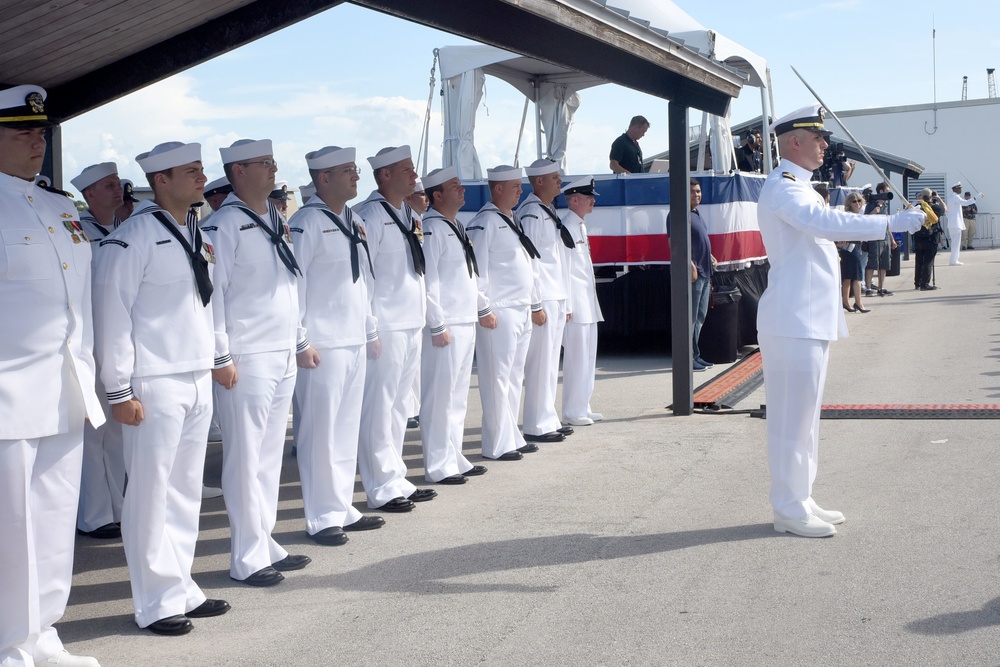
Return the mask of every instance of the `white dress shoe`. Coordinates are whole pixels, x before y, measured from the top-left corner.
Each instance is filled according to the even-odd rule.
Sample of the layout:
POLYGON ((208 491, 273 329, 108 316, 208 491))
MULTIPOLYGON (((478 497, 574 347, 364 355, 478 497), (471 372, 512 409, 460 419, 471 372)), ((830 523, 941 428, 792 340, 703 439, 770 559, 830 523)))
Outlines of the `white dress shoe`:
POLYGON ((220 497, 223 495, 223 490, 220 488, 203 485, 202 494, 202 499, 212 499, 220 497))
POLYGON ((603 414, 594 412, 589 412, 587 416, 592 420, 596 422, 602 421, 604 418, 603 414))
POLYGON ((844 523, 846 519, 843 513, 833 510, 824 510, 814 503, 812 503, 811 510, 810 508, 811 514, 823 521, 830 524, 837 525, 844 523))
POLYGON ((574 426, 588 426, 594 424, 594 420, 589 417, 569 417, 564 420, 564 423, 574 426))
POLYGON ((71 655, 67 650, 63 649, 43 662, 36 661, 35 665, 57 665, 60 667, 100 667, 100 663, 93 657, 71 655))
POLYGON ((774 518, 774 530, 780 533, 790 533, 805 537, 827 537, 835 535, 837 531, 833 525, 822 520, 811 514, 806 517, 799 519, 774 518))

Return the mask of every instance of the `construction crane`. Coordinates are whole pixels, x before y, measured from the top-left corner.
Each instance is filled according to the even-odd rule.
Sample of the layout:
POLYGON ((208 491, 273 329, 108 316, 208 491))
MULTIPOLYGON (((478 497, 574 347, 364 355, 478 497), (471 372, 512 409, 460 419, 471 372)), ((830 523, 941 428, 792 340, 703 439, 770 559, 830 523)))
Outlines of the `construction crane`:
POLYGON ((988 90, 988 98, 997 98, 997 88, 995 76, 995 68, 987 68, 988 90))
POLYGON ((961 100, 966 102, 967 98, 967 87, 968 77, 963 75, 962 81, 962 85, 961 100))

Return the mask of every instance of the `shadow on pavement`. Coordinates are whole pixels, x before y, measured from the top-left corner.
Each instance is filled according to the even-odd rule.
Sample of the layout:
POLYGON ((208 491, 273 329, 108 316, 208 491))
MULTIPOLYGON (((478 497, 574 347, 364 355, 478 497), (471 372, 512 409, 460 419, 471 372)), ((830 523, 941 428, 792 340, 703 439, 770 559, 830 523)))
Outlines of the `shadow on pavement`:
POLYGON ((925 635, 947 635, 956 634, 985 627, 1000 625, 1000 596, 986 603, 981 609, 962 612, 954 612, 939 615, 909 623, 906 627, 912 632, 925 635))

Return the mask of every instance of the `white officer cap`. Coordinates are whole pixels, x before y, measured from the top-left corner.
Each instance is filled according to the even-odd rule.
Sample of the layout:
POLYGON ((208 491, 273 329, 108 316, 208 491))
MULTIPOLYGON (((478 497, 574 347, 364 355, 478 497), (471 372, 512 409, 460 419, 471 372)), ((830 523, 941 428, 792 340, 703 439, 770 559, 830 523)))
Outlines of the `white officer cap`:
POLYGON ((20 85, 0 91, 0 127, 21 128, 45 127, 53 124, 45 113, 44 102, 48 93, 38 85, 20 85))
POLYGON ((595 181, 593 176, 587 176, 575 180, 564 186, 561 191, 567 197, 573 194, 583 194, 587 195, 598 196, 595 186, 595 181))
POLYGON ((356 149, 352 147, 347 148, 343 148, 336 146, 327 146, 318 150, 310 152, 305 155, 307 165, 310 170, 322 170, 354 162, 356 158, 356 149))
POLYGON ((315 195, 316 189, 314 185, 310 182, 309 184, 303 185, 299 187, 299 191, 303 204, 315 195))
POLYGON ((233 189, 227 177, 224 176, 208 183, 204 189, 204 196, 210 196, 216 194, 227 194, 233 191, 233 189))
POLYGON ((955 183, 951 186, 951 189, 962 188, 962 184, 960 181, 955 183))
POLYGON ((117 166, 115 162, 104 162, 86 167, 80 174, 71 180, 72 185, 80 192, 102 179, 108 176, 118 173, 117 166))
POLYGON ((525 168, 525 174, 529 177, 539 176, 557 172, 559 172, 559 164, 551 160, 543 158, 534 161, 529 166, 525 168))
POLYGON ((422 178, 424 191, 425 190, 442 184, 454 178, 457 178, 457 171, 453 165, 448 167, 435 169, 422 178))
POLYGON ((271 140, 260 140, 242 139, 236 141, 227 148, 220 148, 221 157, 223 164, 230 164, 248 161, 254 158, 268 156, 272 156, 273 152, 271 140))
POLYGON ((201 143, 166 142, 158 145, 150 151, 136 156, 136 161, 146 174, 154 173, 201 160, 201 143))
POLYGON ((367 158, 370 164, 373 169, 380 169, 407 159, 411 159, 410 147, 407 144, 399 147, 389 147, 383 148, 377 152, 376 156, 367 158))
POLYGON ((497 182, 516 180, 521 180, 522 176, 522 169, 519 167, 514 167, 507 165, 501 165, 487 170, 488 181, 497 182))
POLYGON ((826 111, 820 104, 813 104, 797 110, 782 117, 772 123, 769 128, 770 132, 778 136, 796 129, 803 129, 819 132, 825 136, 829 136, 833 133, 825 129, 824 122, 826 111))

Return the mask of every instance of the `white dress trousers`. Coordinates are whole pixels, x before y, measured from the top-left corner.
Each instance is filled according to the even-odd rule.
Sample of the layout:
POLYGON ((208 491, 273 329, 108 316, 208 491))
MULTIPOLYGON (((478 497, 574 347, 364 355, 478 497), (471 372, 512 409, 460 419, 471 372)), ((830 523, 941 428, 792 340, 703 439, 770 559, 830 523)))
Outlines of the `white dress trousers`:
POLYGON ((408 415, 407 397, 420 367, 421 345, 421 328, 400 330, 380 331, 381 355, 377 360, 367 360, 358 455, 358 466, 370 508, 377 508, 398 497, 409 497, 417 488, 406 479, 407 467, 401 455, 408 415))
POLYGON ((317 349, 321 359, 320 364, 314 369, 299 369, 295 387, 297 427, 296 435, 297 459, 301 482, 307 534, 313 535, 328 527, 349 525, 361 518, 361 513, 352 505, 356 473, 361 410, 366 370, 366 345, 317 349))
POLYGON ((811 492, 818 468, 818 440, 820 415, 829 356, 829 340, 782 337, 769 334, 758 334, 762 357, 767 410, 766 428, 768 443, 768 460, 771 477, 770 497, 775 517, 783 519, 804 519, 812 508, 811 492))
POLYGON ((186 613, 202 604, 207 598, 192 578, 191 573, 199 527, 203 470, 212 406, 210 370, 133 378, 133 392, 142 405, 144 417, 139 426, 122 426, 125 459, 129 477, 129 489, 123 507, 123 542, 128 563, 136 622, 141 627, 170 616, 186 613))
POLYGON ((0 440, 0 507, 5 509, 0 515, 0 596, 0 666, 19 667, 33 664, 33 659, 41 662, 62 650, 63 646, 53 625, 64 613, 69 595, 73 560, 76 499, 79 488, 82 451, 82 430, 76 429, 69 433, 25 440, 0 440))
POLYGON ((533 333, 529 306, 516 307, 499 307, 492 309, 498 319, 496 329, 479 328, 476 338, 476 355, 480 393, 483 411, 482 436, 482 451, 484 457, 495 458, 526 445, 525 441, 518 427, 518 417, 525 363, 530 340, 533 333))
POLYGON ((546 323, 541 326, 532 326, 530 341, 524 371, 525 378, 523 430, 525 434, 541 435, 555 431, 562 426, 555 408, 558 383, 560 354, 567 313, 567 301, 563 299, 551 301, 544 300, 542 304, 546 315, 546 323))
POLYGON ((231 577, 242 580, 286 557, 287 553, 271 536, 276 520, 282 460, 288 420, 296 379, 296 364, 294 350, 232 355, 238 374, 236 384, 229 390, 221 389, 217 395, 220 421, 223 434, 223 455, 222 486, 231 528, 231 577))
POLYGON ((430 482, 437 482, 444 478, 466 472, 473 467, 463 454, 464 427, 467 410, 476 335, 476 324, 452 324, 447 326, 452 340, 446 347, 433 347, 429 327, 423 330, 421 382, 424 391, 420 415, 420 426, 424 457, 425 479, 430 482))
POLYGON ((563 367, 562 412, 564 419, 588 417, 592 411, 590 401, 595 385, 596 361, 598 337, 598 324, 595 322, 579 324, 571 320, 566 324, 563 336, 563 367))
MULTIPOLYGON (((88 422, 84 429, 83 461, 77 524, 77 528, 88 532, 109 524, 121 521, 126 475, 123 447, 122 424, 109 417, 104 424, 96 428, 88 422)), ((107 394, 102 383, 97 380, 96 392, 106 415, 110 415, 110 406, 107 401, 107 394)))

